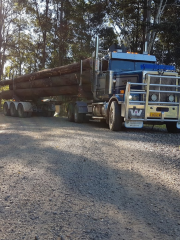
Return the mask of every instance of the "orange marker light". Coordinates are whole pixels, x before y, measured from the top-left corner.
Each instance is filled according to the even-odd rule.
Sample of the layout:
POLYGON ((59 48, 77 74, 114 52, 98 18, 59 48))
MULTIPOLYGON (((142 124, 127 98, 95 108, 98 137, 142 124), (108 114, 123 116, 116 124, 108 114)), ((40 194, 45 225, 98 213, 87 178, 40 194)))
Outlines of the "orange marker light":
POLYGON ((124 94, 124 90, 120 90, 120 94, 124 94))

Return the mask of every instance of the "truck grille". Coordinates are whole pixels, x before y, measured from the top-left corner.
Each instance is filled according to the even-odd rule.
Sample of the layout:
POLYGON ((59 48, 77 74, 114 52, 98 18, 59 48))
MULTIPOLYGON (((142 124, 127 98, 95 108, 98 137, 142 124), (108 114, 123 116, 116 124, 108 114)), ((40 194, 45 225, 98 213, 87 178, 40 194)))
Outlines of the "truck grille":
MULTIPOLYGON (((169 78, 153 77, 151 77, 150 82, 150 84, 158 84, 174 85, 176 84, 176 80, 169 77, 169 78)), ((158 96, 158 100, 156 101, 163 102, 168 102, 168 95, 169 97, 170 93, 161 93, 163 92, 157 93, 158 92, 154 93, 158 96)), ((166 87, 152 86, 150 85, 150 90, 156 90, 160 91, 158 90, 165 91, 176 91, 176 88, 170 87, 166 87)), ((150 93, 153 94, 153 92, 150 93)))

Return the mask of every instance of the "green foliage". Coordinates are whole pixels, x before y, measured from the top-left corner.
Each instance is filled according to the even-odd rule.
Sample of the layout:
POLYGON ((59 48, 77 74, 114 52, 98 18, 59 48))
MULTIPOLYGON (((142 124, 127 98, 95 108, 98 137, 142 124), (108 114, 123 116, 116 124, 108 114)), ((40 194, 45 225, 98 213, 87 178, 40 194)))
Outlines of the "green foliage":
MULTIPOLYGON (((167 64, 174 64, 180 68, 180 8, 176 0, 156 0, 152 1, 146 0, 76 0, 47 0, 45 1, 37 0, 0 0, 0 1, 4 5, 3 12, 0 8, 0 16, 2 20, 0 23, 0 49, 2 53, 0 56, 0 70, 5 69, 3 78, 8 78, 14 75, 20 75, 37 71, 47 68, 51 68, 75 62, 90 56, 94 50, 94 43, 95 35, 98 34, 101 40, 101 47, 105 49, 109 48, 112 43, 122 43, 132 51, 142 53, 144 44, 146 40, 150 39, 150 35, 153 35, 152 53, 156 55, 159 62, 167 64), (158 17, 159 6, 161 6, 161 15, 158 17), (152 18, 147 18, 149 13, 152 18)), ((2 80, 2 70, 0 76, 2 80)))
POLYGON ((157 33, 158 39, 155 44, 155 47, 154 52, 157 56, 159 62, 166 64, 172 64, 176 66, 176 68, 180 69, 180 40, 179 42, 180 36, 180 6, 172 5, 168 5, 168 6, 165 10, 164 17, 163 15, 162 23, 156 26, 155 26, 157 33))
MULTIPOLYGON (((4 87, 0 86, 0 92, 4 91, 9 90, 9 86, 2 86, 4 87)), ((5 100, 1 99, 0 100, 0 111, 2 111, 3 105, 5 100)))

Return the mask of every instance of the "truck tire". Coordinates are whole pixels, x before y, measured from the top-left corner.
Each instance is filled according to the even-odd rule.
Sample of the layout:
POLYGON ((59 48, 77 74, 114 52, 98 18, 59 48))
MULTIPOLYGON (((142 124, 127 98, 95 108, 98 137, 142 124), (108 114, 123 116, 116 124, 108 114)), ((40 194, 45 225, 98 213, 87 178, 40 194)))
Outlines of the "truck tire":
POLYGON ((55 113, 55 111, 43 111, 43 117, 53 117, 55 113))
POLYGON ((32 112, 28 112, 27 115, 27 117, 31 117, 32 116, 32 112))
POLYGON ((24 109, 23 105, 20 103, 19 105, 18 103, 18 108, 17 109, 18 115, 20 118, 24 118, 28 116, 28 112, 25 112, 24 109))
POLYGON ((5 102, 3 106, 3 112, 5 116, 10 116, 10 109, 8 109, 8 104, 5 102))
POLYGON ((176 126, 176 122, 167 122, 166 125, 167 131, 170 133, 180 133, 180 128, 179 130, 176 126))
POLYGON ((68 110, 68 114, 67 112, 68 118, 68 119, 70 122, 74 122, 74 110, 72 105, 69 105, 68 110))
POLYGON ((54 117, 55 111, 51 111, 51 116, 49 117, 54 117))
POLYGON ((78 106, 76 105, 74 109, 74 121, 77 123, 82 123, 83 121, 84 114, 83 116, 83 114, 78 112, 78 106))
POLYGON ((121 108, 116 101, 113 101, 110 106, 109 113, 109 126, 110 130, 115 131, 120 131, 122 127, 123 118, 121 116, 121 108))
POLYGON ((11 102, 10 105, 10 115, 13 117, 17 117, 18 115, 18 111, 16 109, 14 102, 11 102))

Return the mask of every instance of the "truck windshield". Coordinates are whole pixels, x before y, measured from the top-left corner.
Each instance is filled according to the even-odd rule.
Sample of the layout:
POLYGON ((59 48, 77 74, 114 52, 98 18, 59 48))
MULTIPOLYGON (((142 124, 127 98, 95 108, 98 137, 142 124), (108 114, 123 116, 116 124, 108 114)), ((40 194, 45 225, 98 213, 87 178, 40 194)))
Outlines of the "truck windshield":
POLYGON ((130 71, 141 70, 141 65, 144 64, 151 63, 153 62, 146 62, 138 61, 134 62, 136 61, 122 60, 110 60, 109 63, 109 70, 116 71, 114 72, 126 71, 130 71))

